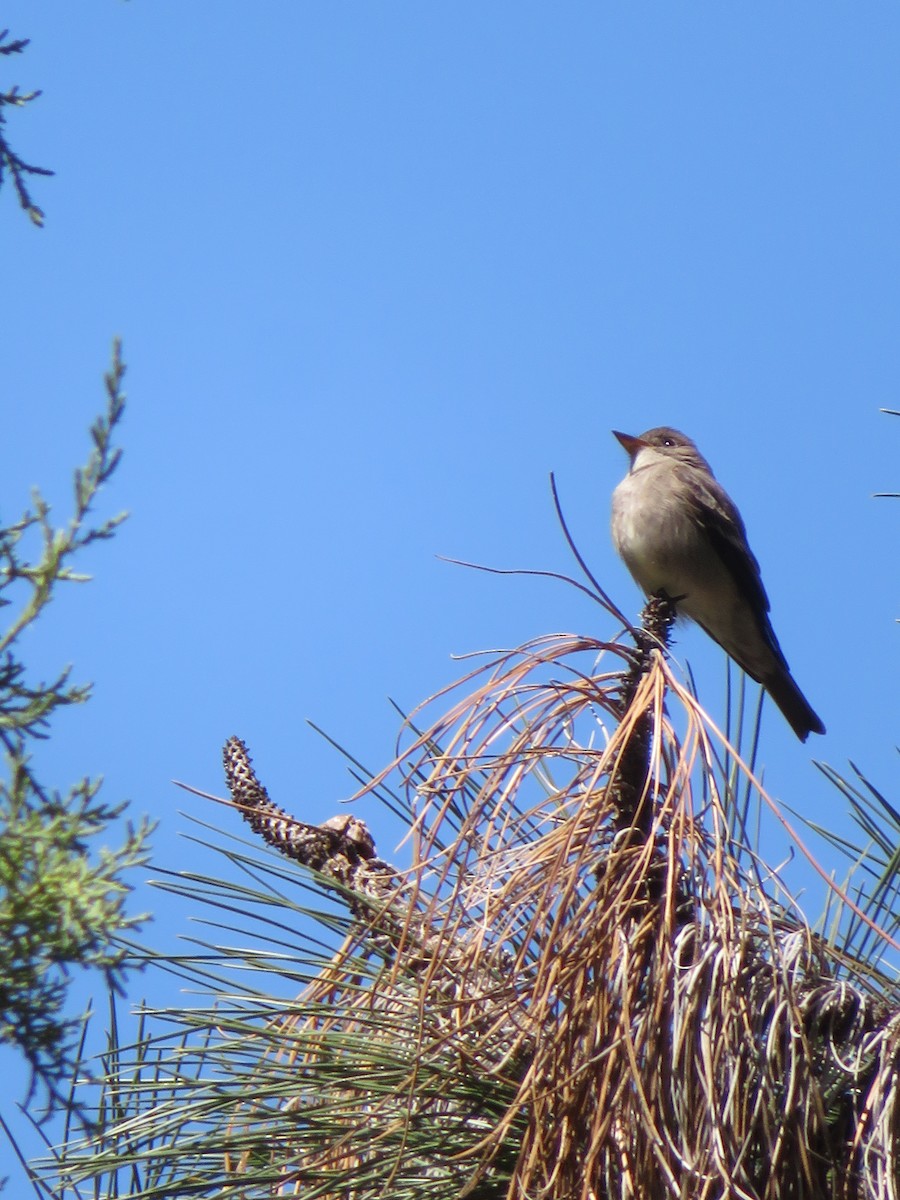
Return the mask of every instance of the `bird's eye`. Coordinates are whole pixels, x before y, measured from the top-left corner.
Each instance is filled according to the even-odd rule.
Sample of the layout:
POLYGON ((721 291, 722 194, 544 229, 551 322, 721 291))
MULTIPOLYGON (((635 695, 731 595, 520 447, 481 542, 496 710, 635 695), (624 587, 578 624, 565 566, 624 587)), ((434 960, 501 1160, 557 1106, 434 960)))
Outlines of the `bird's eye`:
POLYGON ((663 439, 663 445, 666 447, 671 447, 675 445, 674 439, 668 437, 663 439))

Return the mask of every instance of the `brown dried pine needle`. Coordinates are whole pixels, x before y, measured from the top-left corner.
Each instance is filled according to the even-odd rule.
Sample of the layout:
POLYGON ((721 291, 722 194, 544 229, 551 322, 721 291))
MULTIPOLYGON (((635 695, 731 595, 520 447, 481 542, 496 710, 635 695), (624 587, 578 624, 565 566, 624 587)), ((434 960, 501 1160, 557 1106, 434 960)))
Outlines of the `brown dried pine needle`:
MULTIPOLYGON (((401 779, 409 805, 412 866, 402 872, 382 861, 357 827, 354 846, 336 841, 315 868, 344 892, 357 920, 356 931, 282 1027, 284 1051, 296 1073, 296 1095, 286 1110, 296 1122, 272 1151, 283 1194, 338 1197, 459 1196, 593 1200, 600 1197, 799 1197, 895 1197, 898 1190, 897 1018, 844 967, 838 969, 798 915, 774 904, 763 888, 748 850, 729 841, 734 816, 718 770, 707 718, 648 641, 630 672, 623 709, 622 646, 558 635, 497 656, 466 676, 467 691, 359 795, 373 794, 386 779, 401 779), (681 737, 664 709, 675 697, 681 737)), ((256 808, 256 827, 266 836, 265 809, 256 808)))

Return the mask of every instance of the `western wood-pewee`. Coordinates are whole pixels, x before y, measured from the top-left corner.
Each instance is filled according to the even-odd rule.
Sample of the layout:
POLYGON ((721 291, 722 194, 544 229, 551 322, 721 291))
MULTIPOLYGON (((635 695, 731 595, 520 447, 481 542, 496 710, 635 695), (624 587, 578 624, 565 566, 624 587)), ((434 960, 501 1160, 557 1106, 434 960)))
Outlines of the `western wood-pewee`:
POLYGON ((630 456, 630 471, 612 494, 612 533, 615 546, 639 586, 649 595, 664 592, 679 613, 695 620, 751 678, 762 684, 803 742, 810 732, 825 733, 824 726, 794 681, 768 618, 769 601, 762 583, 759 566, 747 542, 745 526, 739 512, 692 441, 677 430, 661 426, 636 437, 618 432, 614 434, 630 456))

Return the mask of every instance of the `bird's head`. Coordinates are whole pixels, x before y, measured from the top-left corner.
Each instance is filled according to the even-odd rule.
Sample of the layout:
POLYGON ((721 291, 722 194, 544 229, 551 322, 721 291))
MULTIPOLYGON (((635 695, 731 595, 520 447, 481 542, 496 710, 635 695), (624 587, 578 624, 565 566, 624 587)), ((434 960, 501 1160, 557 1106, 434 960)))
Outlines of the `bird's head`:
POLYGON ((648 464, 653 460, 662 457, 712 474, 711 469, 692 440, 679 431, 671 427, 665 426, 649 430, 639 436, 634 436, 613 430, 614 435, 629 455, 632 469, 648 464))

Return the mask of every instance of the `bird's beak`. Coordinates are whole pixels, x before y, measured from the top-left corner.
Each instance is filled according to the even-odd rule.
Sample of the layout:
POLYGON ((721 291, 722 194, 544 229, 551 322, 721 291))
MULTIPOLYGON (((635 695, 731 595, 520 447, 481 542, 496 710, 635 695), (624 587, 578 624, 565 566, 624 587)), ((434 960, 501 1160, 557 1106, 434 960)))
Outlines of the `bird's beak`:
POLYGON ((633 457, 644 445, 643 441, 638 437, 626 434, 619 431, 611 431, 629 455, 633 457))

